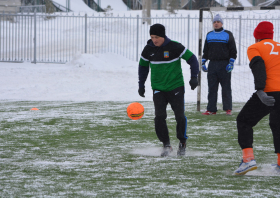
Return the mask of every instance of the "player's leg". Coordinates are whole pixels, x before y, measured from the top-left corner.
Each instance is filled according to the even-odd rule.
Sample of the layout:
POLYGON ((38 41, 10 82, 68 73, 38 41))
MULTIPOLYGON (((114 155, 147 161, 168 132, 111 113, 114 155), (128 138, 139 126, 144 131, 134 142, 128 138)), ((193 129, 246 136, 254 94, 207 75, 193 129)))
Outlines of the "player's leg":
POLYGON ((168 155, 172 150, 172 148, 170 144, 169 134, 167 126, 166 121, 167 116, 166 109, 168 102, 166 97, 166 93, 161 91, 153 90, 153 98, 155 110, 155 116, 154 120, 155 126, 155 130, 158 138, 163 144, 163 151, 161 155, 164 156, 168 155))
POLYGON ((208 82, 208 100, 207 111, 216 113, 217 111, 217 105, 218 87, 219 83, 217 73, 217 61, 210 61, 208 68, 207 78, 208 82))
POLYGON ((237 121, 238 139, 239 144, 242 149, 249 148, 253 148, 252 143, 253 145, 253 127, 265 116, 269 114, 269 107, 262 103, 258 97, 256 93, 254 93, 244 106, 237 117, 237 121))
POLYGON ((222 96, 223 110, 226 111, 230 110, 230 114, 228 115, 231 115, 232 105, 232 97, 231 80, 231 72, 228 73, 225 68, 228 63, 228 61, 220 61, 220 66, 218 74, 219 78, 219 81, 221 85, 222 90, 222 96))
POLYGON ((185 105, 184 98, 184 92, 185 94, 184 86, 180 87, 179 87, 169 92, 168 93, 168 101, 170 104, 173 111, 174 112, 177 125, 176 126, 177 137, 179 140, 179 147, 177 153, 177 155, 181 155, 179 156, 185 155, 186 144, 187 136, 187 119, 185 115, 185 110, 184 103, 185 105))
POLYGON ((257 167, 253 152, 253 127, 265 116, 269 113, 269 107, 262 103, 256 94, 254 93, 253 95, 248 101, 242 109, 237 117, 238 142, 242 150, 243 158, 241 163, 239 167, 235 172, 236 175, 243 175, 247 173, 248 171, 255 170, 257 167))
POLYGON ((273 137, 274 146, 275 150, 275 153, 277 153, 277 157, 278 157, 277 163, 276 170, 280 172, 280 93, 268 93, 268 95, 272 95, 275 99, 276 101, 274 106, 272 108, 274 109, 270 112, 269 123, 270 127, 272 131, 273 137))

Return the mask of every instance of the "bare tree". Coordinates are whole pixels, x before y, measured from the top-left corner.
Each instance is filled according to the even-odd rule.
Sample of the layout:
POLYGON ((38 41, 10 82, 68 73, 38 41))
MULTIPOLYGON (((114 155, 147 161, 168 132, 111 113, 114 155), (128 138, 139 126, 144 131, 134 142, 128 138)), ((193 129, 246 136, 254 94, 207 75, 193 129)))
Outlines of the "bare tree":
POLYGON ((150 26, 151 24, 151 2, 152 4, 151 0, 143 0, 142 3, 142 13, 143 21, 142 19, 143 25, 146 21, 150 26))
POLYGON ((170 14, 175 14, 175 9, 179 9, 180 5, 180 2, 177 0, 168 0, 167 3, 167 8, 168 12, 172 13, 170 14))
POLYGON ((45 0, 46 12, 49 14, 51 14, 55 12, 55 8, 51 0, 45 0))
POLYGON ((242 4, 237 0, 229 0, 229 6, 242 6, 242 4))
POLYGON ((53 18, 55 17, 50 15, 51 13, 52 15, 55 11, 55 8, 52 2, 52 0, 45 0, 46 12, 48 14, 50 14, 46 16, 45 19, 46 20, 53 18))
POLYGON ((113 15, 112 10, 113 10, 111 6, 109 4, 104 10, 104 15, 106 16, 110 16, 111 15, 112 16, 113 15))

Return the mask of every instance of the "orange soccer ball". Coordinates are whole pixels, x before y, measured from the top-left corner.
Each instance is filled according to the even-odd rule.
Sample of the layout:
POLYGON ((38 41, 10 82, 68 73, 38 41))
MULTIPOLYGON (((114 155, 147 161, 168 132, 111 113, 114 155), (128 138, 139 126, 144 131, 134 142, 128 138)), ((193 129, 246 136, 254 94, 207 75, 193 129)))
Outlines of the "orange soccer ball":
POLYGON ((132 119, 133 120, 137 120, 142 118, 144 114, 144 108, 140 103, 136 102, 132 103, 127 107, 127 113, 128 117, 132 119))

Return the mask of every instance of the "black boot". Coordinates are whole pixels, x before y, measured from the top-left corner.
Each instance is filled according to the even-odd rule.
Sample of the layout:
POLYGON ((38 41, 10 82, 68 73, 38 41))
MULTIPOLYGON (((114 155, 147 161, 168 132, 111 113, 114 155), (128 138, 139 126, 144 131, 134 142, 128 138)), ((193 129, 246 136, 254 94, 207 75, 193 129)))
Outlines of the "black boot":
POLYGON ((177 152, 177 156, 184 156, 185 155, 186 147, 186 143, 179 143, 179 147, 177 152))

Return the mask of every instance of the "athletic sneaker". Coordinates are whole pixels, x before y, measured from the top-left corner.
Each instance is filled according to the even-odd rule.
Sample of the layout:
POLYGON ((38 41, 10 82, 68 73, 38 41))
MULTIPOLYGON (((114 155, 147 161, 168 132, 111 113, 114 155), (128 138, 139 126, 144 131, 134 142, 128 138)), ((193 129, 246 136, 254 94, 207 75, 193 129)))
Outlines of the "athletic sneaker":
POLYGON ((235 173, 234 171, 235 175, 244 175, 248 172, 254 170, 258 169, 257 168, 256 162, 255 160, 251 160, 251 161, 246 163, 242 160, 240 164, 238 169, 236 171, 235 169, 235 173))
POLYGON ((185 155, 186 147, 186 143, 179 143, 179 147, 177 152, 177 156, 184 156, 185 155))
POLYGON ((277 163, 275 169, 277 173, 280 173, 280 167, 277 163))
POLYGON ((203 115, 216 115, 216 112, 213 112, 207 111, 203 113, 201 114, 203 115))
POLYGON ((173 150, 171 146, 172 145, 164 145, 161 155, 163 157, 169 156, 169 155, 173 150))
POLYGON ((226 113, 226 115, 232 115, 232 114, 231 110, 227 110, 226 113))

